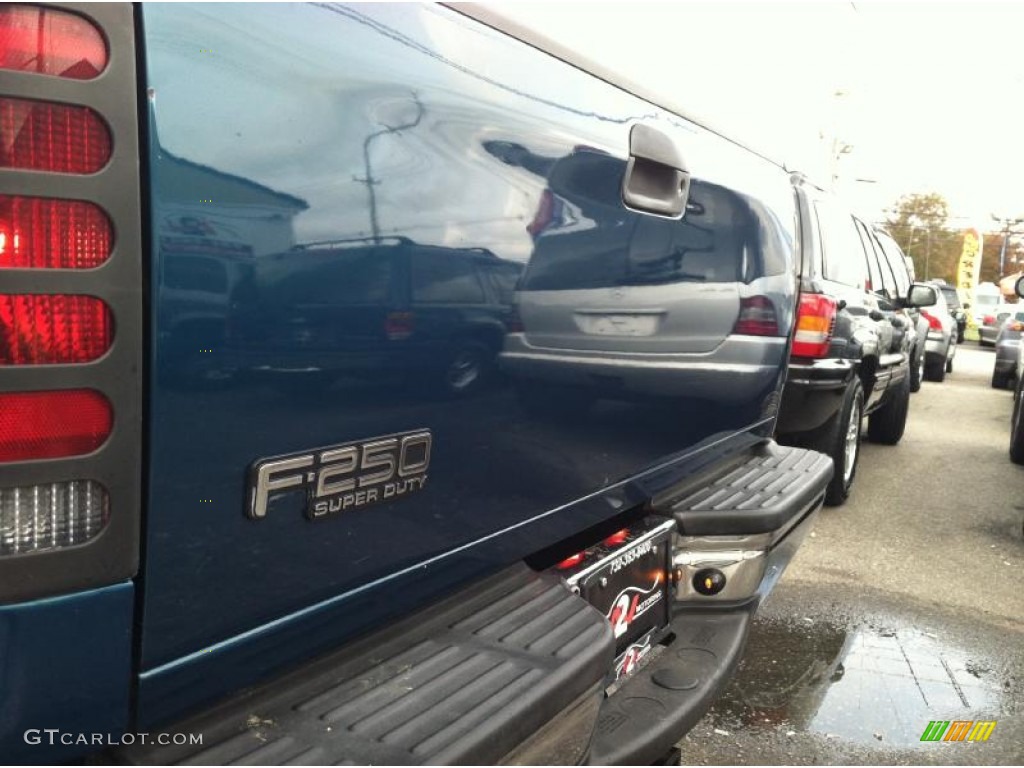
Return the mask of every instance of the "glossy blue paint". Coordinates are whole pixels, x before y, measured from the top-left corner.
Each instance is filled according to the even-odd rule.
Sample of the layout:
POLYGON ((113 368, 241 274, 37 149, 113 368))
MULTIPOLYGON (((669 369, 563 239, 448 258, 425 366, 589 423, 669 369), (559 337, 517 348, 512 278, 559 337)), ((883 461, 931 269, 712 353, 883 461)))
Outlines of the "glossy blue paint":
POLYGON ((42 743, 26 743, 25 732, 30 729, 59 729, 64 734, 109 734, 116 738, 128 727, 131 682, 134 585, 129 582, 79 593, 0 607, 0 689, 3 693, 0 711, 0 763, 54 763, 96 750, 94 746, 61 745, 60 739, 70 740, 71 736, 54 735, 55 745, 50 745, 51 734, 37 733, 42 743))
POLYGON ((145 724, 166 719, 409 610, 470 578, 528 555, 649 498, 713 456, 769 431, 793 308, 793 195, 784 172, 725 141, 559 61, 437 6, 147 5, 142 7, 150 113, 153 310, 150 466, 139 714, 145 724), (260 521, 245 517, 247 470, 256 459, 422 428, 432 430, 433 450, 426 488, 414 495, 311 523, 302 494, 279 494, 260 521), (632 123, 655 122, 679 142, 694 176, 690 210, 680 223, 625 210, 619 195, 632 123), (742 297, 767 295, 775 309, 780 333, 771 345, 729 335, 742 297), (613 330, 634 317, 656 315, 667 331, 613 330))

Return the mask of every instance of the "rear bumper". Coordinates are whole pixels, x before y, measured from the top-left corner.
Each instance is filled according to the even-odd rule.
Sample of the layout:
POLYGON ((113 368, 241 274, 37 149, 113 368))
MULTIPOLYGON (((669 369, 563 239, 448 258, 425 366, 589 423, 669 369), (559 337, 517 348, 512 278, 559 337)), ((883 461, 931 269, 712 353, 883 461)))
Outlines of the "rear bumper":
POLYGON ((810 361, 790 361, 776 428, 778 433, 785 435, 809 431, 819 427, 841 408, 846 387, 855 374, 855 361, 846 359, 822 359, 810 361))
POLYGON ((499 357, 502 368, 514 377, 584 390, 615 391, 646 395, 713 399, 718 402, 749 403, 768 388, 773 387, 784 360, 786 338, 730 336, 711 352, 686 354, 620 353, 586 350, 545 349, 529 345, 522 334, 511 334, 506 337, 505 348, 499 357))
POLYGON ((926 340, 925 349, 926 355, 943 358, 944 360, 952 340, 948 337, 934 338, 930 336, 926 340))
POLYGON ((998 326, 985 326, 983 325, 978 327, 979 339, 987 343, 994 343, 998 335, 1000 330, 998 326))

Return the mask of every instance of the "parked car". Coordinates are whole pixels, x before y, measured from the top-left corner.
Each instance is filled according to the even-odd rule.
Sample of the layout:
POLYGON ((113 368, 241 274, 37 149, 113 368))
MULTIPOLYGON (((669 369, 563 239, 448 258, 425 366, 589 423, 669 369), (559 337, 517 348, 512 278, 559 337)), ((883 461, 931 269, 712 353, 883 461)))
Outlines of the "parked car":
POLYGON ((804 180, 796 180, 803 248, 800 301, 788 375, 776 430, 781 442, 815 449, 831 456, 837 468, 826 494, 826 504, 839 505, 847 499, 856 475, 863 417, 868 417, 868 439, 885 444, 897 444, 903 435, 910 399, 912 325, 905 308, 931 306, 939 299, 935 287, 911 283, 903 259, 881 247, 874 231, 844 208, 838 200, 804 180))
MULTIPOLYGON (((650 764, 664 761, 725 687, 741 658, 753 617, 814 522, 834 469, 830 457, 773 441, 798 303, 797 201, 787 169, 685 116, 668 94, 650 94, 485 7, 426 4, 57 4, 5 6, 0 13, 0 223, 2 229, 0 314, 0 757, 26 763, 650 764), (552 412, 518 395, 522 382, 554 386, 587 408, 552 412), (500 347, 511 376, 476 387, 500 347), (306 373, 332 377, 324 396, 309 397, 306 373), (440 381, 457 397, 433 397, 440 381)), ((854 369, 875 397, 907 367, 859 349, 854 369)), ((831 331, 805 310, 798 342, 817 343, 831 331)), ((869 299, 851 297, 837 341, 869 299)), ((887 343, 907 330, 892 306, 887 343)), ((900 425, 871 423, 891 437, 900 425)))
POLYGON ((996 339, 995 350, 995 359, 991 381, 991 387, 999 389, 1003 389, 1014 383, 1017 376, 1019 357, 1021 333, 1024 328, 1024 306, 1003 318, 999 333, 996 339))
POLYGON ((935 286, 939 289, 936 303, 921 312, 929 324, 925 347, 925 379, 942 383, 946 374, 952 372, 957 346, 958 325, 956 320, 949 311, 941 286, 935 286))
MULTIPOLYGON (((925 372, 925 346, 930 327, 929 322, 919 307, 906 306, 904 311, 909 319, 912 333, 908 332, 910 343, 910 387, 912 393, 920 391, 925 372)), ((902 292, 906 292, 908 284, 915 282, 915 277, 913 261, 903 253, 894 239, 885 231, 877 227, 874 231, 878 241, 890 262, 897 265, 894 271, 900 280, 898 287, 902 292), (898 266, 901 261, 906 269, 906 279, 898 266)))
POLYGON ((961 302, 959 294, 956 288, 942 280, 934 280, 934 284, 939 288, 942 295, 945 300, 949 313, 956 321, 957 325, 957 332, 956 343, 959 344, 963 342, 968 319, 967 312, 961 302))
MULTIPOLYGON (((1018 354, 1014 379, 1014 402, 1011 420, 1011 427, 1009 453, 1011 460, 1018 465, 1024 465, 1024 355, 1018 354)), ((1024 298, 1024 277, 1018 279, 1015 288, 1018 297, 1024 298)))
POLYGON ((993 346, 1001 330, 1004 321, 1018 310, 1017 304, 1000 303, 993 307, 983 316, 979 331, 980 342, 982 346, 993 346))

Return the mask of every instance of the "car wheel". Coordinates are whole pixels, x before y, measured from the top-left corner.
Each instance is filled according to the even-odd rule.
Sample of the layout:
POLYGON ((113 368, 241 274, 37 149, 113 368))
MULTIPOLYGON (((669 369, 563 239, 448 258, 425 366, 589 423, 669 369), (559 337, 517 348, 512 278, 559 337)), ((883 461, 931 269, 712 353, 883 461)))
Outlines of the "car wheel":
POLYGON ((937 382, 941 382, 944 380, 946 371, 945 360, 936 355, 926 357, 924 374, 926 380, 937 382))
POLYGON ((905 377, 899 385, 896 393, 887 403, 869 416, 868 427, 868 437, 872 442, 890 445, 898 444, 904 433, 909 407, 910 394, 909 377, 905 377))
POLYGON ((1022 424, 1022 418, 1024 418, 1024 404, 1022 404, 1024 397, 1018 396, 1015 403, 1011 423, 1011 433, 1009 451, 1011 461, 1019 465, 1024 465, 1024 424, 1022 424))
POLYGON ((445 393, 451 396, 460 397, 468 396, 480 390, 486 382, 493 356, 490 351, 484 344, 474 341, 465 341, 459 343, 449 357, 443 373, 442 386, 445 393))
POLYGON ((915 349, 911 357, 910 376, 910 392, 918 392, 921 388, 924 377, 925 361, 925 355, 918 345, 915 349))
POLYGON ((953 372, 953 361, 952 357, 948 357, 946 361, 945 366, 945 373, 949 373, 953 372))
POLYGON ((855 378, 847 387, 840 411, 805 441, 808 447, 828 455, 833 459, 834 467, 833 477, 826 489, 825 504, 829 506, 838 506, 843 504, 847 499, 855 477, 860 450, 860 437, 864 403, 863 390, 859 379, 855 378))

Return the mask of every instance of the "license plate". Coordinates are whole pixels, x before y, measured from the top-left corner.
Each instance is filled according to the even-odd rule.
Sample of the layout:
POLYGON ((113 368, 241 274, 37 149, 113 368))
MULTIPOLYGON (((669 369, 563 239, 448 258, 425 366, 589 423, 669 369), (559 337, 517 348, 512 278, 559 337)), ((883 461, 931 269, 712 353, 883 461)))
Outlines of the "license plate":
POLYGON ((671 599, 669 584, 671 569, 671 534, 675 527, 674 521, 658 520, 647 526, 638 525, 631 528, 631 535, 625 544, 614 548, 603 548, 596 553, 597 559, 568 579, 570 585, 578 589, 581 596, 602 612, 611 624, 616 643, 615 679, 627 676, 651 650, 660 630, 667 626, 670 617, 671 599))
POLYGON ((583 333, 595 335, 616 336, 651 336, 655 334, 659 321, 659 316, 652 314, 594 314, 576 313, 576 324, 583 333))

